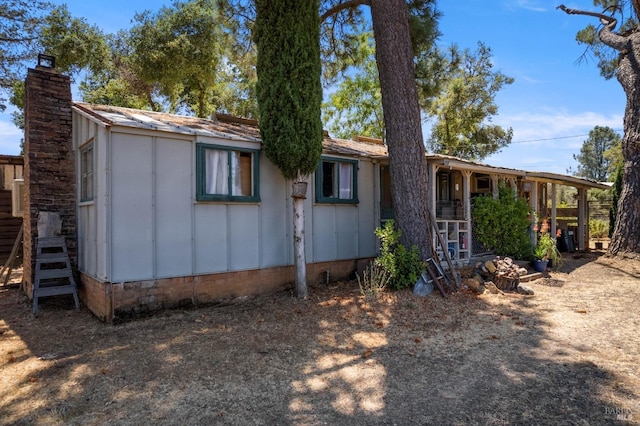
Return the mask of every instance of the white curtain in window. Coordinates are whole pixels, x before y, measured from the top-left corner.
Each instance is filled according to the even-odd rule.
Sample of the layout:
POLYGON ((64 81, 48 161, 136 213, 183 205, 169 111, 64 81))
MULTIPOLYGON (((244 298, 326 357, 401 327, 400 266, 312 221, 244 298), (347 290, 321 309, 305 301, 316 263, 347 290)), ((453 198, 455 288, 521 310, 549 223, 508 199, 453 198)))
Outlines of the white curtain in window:
POLYGON ((339 199, 352 199, 353 178, 353 164, 349 163, 340 163, 339 166, 340 179, 339 180, 339 199))
POLYGON ((228 154, 226 151, 210 149, 206 150, 206 194, 224 195, 228 195, 228 179, 229 175, 227 162, 228 154))
POLYGON ((240 160, 240 152, 231 152, 231 174, 232 178, 231 187, 232 195, 236 196, 245 195, 242 191, 241 179, 242 175, 240 160))

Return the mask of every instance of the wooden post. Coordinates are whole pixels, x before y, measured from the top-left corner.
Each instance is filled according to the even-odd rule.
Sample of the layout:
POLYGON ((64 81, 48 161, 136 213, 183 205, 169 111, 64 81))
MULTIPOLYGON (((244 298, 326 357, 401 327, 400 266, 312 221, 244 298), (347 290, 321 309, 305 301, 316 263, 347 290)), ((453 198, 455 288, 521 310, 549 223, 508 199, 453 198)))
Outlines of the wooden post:
POLYGON ((308 298, 308 288, 306 280, 306 264, 304 227, 304 200, 306 199, 307 181, 298 181, 293 183, 293 189, 292 194, 293 204, 294 252, 295 282, 296 292, 297 298, 308 298))

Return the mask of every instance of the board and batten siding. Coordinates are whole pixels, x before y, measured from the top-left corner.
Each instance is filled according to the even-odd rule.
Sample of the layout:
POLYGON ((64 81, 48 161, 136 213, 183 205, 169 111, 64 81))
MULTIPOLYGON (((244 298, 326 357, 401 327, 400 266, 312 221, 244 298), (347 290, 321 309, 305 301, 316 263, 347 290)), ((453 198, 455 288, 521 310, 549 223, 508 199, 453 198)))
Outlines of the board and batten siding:
MULTIPOLYGON (((260 146, 252 142, 242 142, 117 127, 110 128, 76 114, 77 128, 74 135, 77 149, 90 140, 94 143, 95 197, 93 201, 79 204, 79 267, 81 271, 102 281, 125 282, 275 267, 293 264, 291 183, 285 181, 276 166, 265 157, 264 152, 260 153, 260 202, 241 203, 199 202, 195 200, 196 163, 195 158, 196 142, 256 149, 260 146)), ((359 160, 358 191, 360 204, 354 205, 315 204, 313 194, 313 178, 311 178, 305 206, 307 262, 315 262, 372 257, 377 254, 377 242, 373 231, 377 223, 375 202, 377 187, 374 177, 378 168, 369 159, 359 160)))
POLYGON ((377 208, 375 204, 377 187, 375 176, 378 166, 367 159, 360 159, 358 166, 358 204, 316 204, 313 208, 312 234, 314 261, 318 262, 368 257, 373 257, 377 255, 377 242, 374 232, 377 223, 376 214, 377 208))
MULTIPOLYGON (((107 146, 106 142, 108 135, 106 127, 80 114, 74 112, 72 117, 73 123, 73 144, 76 155, 76 176, 80 176, 79 150, 89 144, 93 144, 94 156, 94 184, 95 198, 91 201, 78 203, 77 219, 78 267, 80 271, 102 280, 106 280, 107 243, 106 238, 107 215, 105 213, 106 199, 108 195, 106 179, 96 179, 99 173, 103 174, 107 166, 107 146)), ((80 192, 79 180, 77 187, 80 192)))

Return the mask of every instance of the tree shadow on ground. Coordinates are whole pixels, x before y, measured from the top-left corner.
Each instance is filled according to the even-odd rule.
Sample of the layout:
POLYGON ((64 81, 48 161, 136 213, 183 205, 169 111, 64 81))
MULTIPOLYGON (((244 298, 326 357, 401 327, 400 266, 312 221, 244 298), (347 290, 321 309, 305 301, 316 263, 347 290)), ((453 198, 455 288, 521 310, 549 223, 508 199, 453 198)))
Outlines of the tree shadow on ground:
MULTIPOLYGON (((155 316, 114 326, 101 324, 84 309, 77 310, 43 300, 39 318, 30 317, 30 307, 17 288, 0 293, 0 371, 4 392, 0 399, 0 417, 9 424, 238 424, 588 424, 614 423, 619 414, 640 416, 637 410, 638 390, 622 372, 594 353, 592 340, 572 340, 554 331, 557 315, 564 315, 562 303, 551 303, 566 287, 535 286, 536 296, 528 297, 513 294, 478 296, 463 291, 443 298, 437 295, 417 299, 407 291, 386 294, 380 301, 369 301, 361 297, 354 282, 313 287, 310 299, 301 301, 285 293, 260 297, 238 305, 183 311, 160 312, 155 316)), ((581 316, 570 308, 566 315, 581 316)))

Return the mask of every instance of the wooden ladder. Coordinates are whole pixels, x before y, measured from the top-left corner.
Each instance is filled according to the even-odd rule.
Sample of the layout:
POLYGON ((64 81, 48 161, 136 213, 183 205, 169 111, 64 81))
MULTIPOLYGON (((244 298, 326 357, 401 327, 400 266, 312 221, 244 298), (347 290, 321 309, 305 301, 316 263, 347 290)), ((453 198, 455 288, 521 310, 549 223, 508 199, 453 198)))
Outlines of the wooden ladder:
POLYGON ((444 297, 445 292, 440 283, 440 279, 444 279, 447 284, 453 285, 456 290, 460 288, 461 285, 459 276, 455 271, 453 263, 449 254, 448 248, 440 234, 437 223, 437 219, 433 212, 429 209, 427 209, 429 216, 426 220, 432 225, 429 233, 434 232, 436 237, 436 244, 431 246, 432 253, 432 257, 427 260, 427 271, 433 280, 438 286, 438 288, 444 297), (446 261, 451 278, 448 276, 442 267, 441 262, 437 255, 437 247, 439 243, 445 261, 446 261))
POLYGON ((74 298, 76 308, 79 308, 79 302, 76 283, 73 277, 70 262, 64 237, 60 236, 44 237, 37 238, 37 245, 36 262, 35 279, 33 291, 33 314, 37 315, 39 297, 42 297, 67 294, 72 294, 74 298))

